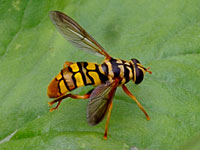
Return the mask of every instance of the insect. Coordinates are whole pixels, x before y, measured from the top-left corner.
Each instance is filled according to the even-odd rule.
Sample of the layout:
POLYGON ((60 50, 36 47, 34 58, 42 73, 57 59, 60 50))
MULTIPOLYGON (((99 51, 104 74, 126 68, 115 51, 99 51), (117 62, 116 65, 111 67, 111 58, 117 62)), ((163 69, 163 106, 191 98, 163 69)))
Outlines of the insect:
POLYGON ((102 121, 107 113, 107 118, 106 122, 105 127, 104 139, 107 139, 108 126, 110 118, 113 102, 112 100, 118 86, 121 86, 123 90, 130 98, 134 100, 146 116, 147 120, 151 120, 147 113, 139 102, 136 98, 127 88, 125 84, 131 80, 136 84, 138 84, 142 82, 145 73, 147 72, 151 74, 150 68, 146 68, 136 59, 132 59, 129 61, 124 61, 126 60, 112 58, 99 43, 92 38, 78 23, 64 13, 57 11, 50 11, 50 17, 53 23, 61 34, 70 42, 75 46, 83 50, 91 52, 96 53, 105 57, 104 61, 100 64, 89 62, 65 62, 63 69, 59 72, 57 76, 52 80, 48 87, 47 93, 50 98, 56 98, 52 101, 48 103, 50 106, 56 103, 58 104, 55 107, 50 109, 50 111, 56 110, 60 105, 63 99, 70 97, 74 99, 89 99, 87 107, 87 121, 91 126, 96 125, 102 121), (78 95, 72 94, 69 92, 81 86, 85 86, 92 85, 96 87, 84 95, 78 95))

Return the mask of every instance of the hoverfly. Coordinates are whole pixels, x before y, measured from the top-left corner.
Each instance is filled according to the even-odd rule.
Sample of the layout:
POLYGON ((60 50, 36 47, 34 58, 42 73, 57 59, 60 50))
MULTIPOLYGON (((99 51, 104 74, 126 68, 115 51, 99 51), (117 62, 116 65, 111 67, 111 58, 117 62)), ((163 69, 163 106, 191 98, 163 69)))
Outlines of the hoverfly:
POLYGON ((146 68, 136 59, 132 59, 129 61, 124 61, 126 60, 112 58, 98 42, 94 39, 75 21, 64 13, 57 11, 50 11, 50 17, 53 23, 61 34, 70 42, 75 46, 83 50, 99 54, 104 56, 105 58, 102 64, 98 64, 90 62, 65 62, 64 67, 61 71, 51 82, 48 87, 47 93, 50 98, 56 98, 52 101, 48 103, 50 106, 57 102, 56 107, 50 109, 50 111, 56 110, 59 106, 64 98, 70 97, 76 99, 89 99, 87 107, 87 121, 91 126, 96 125, 102 121, 106 114, 108 114, 106 123, 105 128, 104 139, 107 139, 108 126, 110 118, 112 108, 113 104, 112 100, 118 86, 122 86, 123 91, 132 99, 136 102, 139 107, 144 113, 146 116, 147 120, 151 120, 147 113, 137 99, 132 94, 125 85, 128 81, 133 80, 134 84, 138 84, 142 82, 144 75, 147 72, 151 74, 150 68, 146 68), (69 93, 71 91, 79 87, 85 86, 92 85, 96 87, 84 95, 77 95, 69 93))

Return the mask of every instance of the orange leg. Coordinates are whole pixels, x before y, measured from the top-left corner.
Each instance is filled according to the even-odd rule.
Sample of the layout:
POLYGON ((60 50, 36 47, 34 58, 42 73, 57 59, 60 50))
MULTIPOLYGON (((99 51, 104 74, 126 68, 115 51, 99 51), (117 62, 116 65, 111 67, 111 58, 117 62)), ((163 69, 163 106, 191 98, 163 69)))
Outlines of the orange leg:
POLYGON ((147 113, 144 109, 143 107, 139 102, 134 95, 131 95, 133 94, 129 91, 125 85, 122 85, 122 87, 125 93, 135 101, 139 107, 144 113, 148 121, 149 119, 150 121, 150 118, 147 113))
POLYGON ((72 62, 68 62, 66 61, 63 66, 64 68, 71 65, 72 64, 74 64, 72 62))
POLYGON ((61 96, 54 100, 50 102, 48 102, 49 106, 51 106, 55 103, 58 102, 56 106, 56 107, 51 108, 50 111, 51 112, 57 109, 61 103, 63 99, 68 98, 66 97, 70 97, 76 99, 88 99, 89 98, 92 91, 92 90, 87 93, 88 94, 82 95, 67 94, 62 96, 61 96))
POLYGON ((145 71, 149 73, 149 74, 153 74, 152 73, 149 69, 151 68, 149 66, 148 69, 147 67, 145 71))
POLYGON ((111 113, 113 103, 112 101, 108 109, 108 114, 105 127, 104 139, 106 140, 107 138, 108 127, 111 113))

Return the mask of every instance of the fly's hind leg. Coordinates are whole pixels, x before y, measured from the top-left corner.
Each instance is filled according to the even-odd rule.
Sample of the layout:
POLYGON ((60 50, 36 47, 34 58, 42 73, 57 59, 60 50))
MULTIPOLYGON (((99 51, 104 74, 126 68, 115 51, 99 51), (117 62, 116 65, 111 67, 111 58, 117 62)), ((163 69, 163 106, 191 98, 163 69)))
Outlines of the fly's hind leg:
POLYGON ((112 101, 108 109, 108 113, 105 127, 104 139, 106 140, 107 139, 108 127, 109 122, 111 114, 111 112, 113 103, 112 101))
POLYGON ((63 68, 67 68, 66 67, 71 65, 72 64, 74 63, 72 62, 70 62, 66 61, 63 66, 63 68))
POLYGON ((93 89, 89 91, 89 92, 84 95, 80 95, 70 94, 71 93, 64 95, 63 95, 50 102, 48 102, 49 106, 51 106, 56 103, 58 104, 54 107, 50 109, 50 113, 51 112, 57 109, 60 105, 63 99, 68 98, 66 97, 70 97, 76 99, 88 99, 89 98, 91 93, 93 90, 93 89))

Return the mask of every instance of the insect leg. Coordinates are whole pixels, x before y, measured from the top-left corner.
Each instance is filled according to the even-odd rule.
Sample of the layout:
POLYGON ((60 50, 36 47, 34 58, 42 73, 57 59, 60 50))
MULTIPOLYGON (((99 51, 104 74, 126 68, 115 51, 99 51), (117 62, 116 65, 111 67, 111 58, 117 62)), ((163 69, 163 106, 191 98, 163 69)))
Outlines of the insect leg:
POLYGON ((111 113, 113 102, 111 100, 111 103, 108 109, 108 114, 105 127, 104 139, 106 140, 107 138, 108 127, 111 114, 111 113))
POLYGON ((125 85, 122 85, 122 87, 125 93, 135 101, 139 107, 144 113, 148 121, 149 119, 150 121, 150 118, 146 111, 145 111, 143 107, 136 98, 127 88, 125 85))
POLYGON ((57 109, 62 101, 64 99, 68 97, 70 97, 76 99, 88 99, 90 97, 91 93, 93 90, 94 89, 91 90, 87 93, 84 95, 80 95, 70 94, 70 93, 59 97, 56 99, 50 102, 48 102, 49 106, 51 106, 55 103, 58 102, 56 106, 56 107, 51 108, 50 111, 51 112, 57 109))
POLYGON ((64 68, 71 65, 72 64, 74 64, 72 62, 68 62, 66 61, 63 66, 63 68, 64 68))

